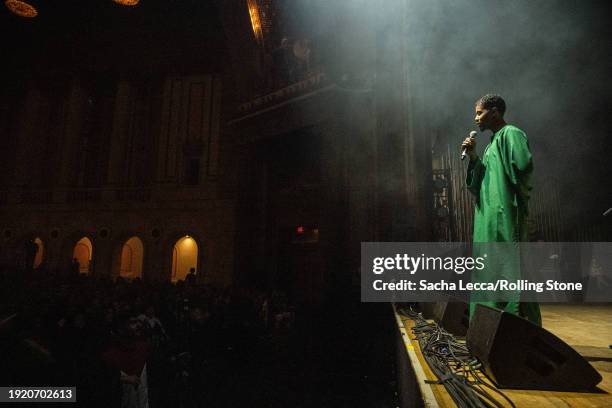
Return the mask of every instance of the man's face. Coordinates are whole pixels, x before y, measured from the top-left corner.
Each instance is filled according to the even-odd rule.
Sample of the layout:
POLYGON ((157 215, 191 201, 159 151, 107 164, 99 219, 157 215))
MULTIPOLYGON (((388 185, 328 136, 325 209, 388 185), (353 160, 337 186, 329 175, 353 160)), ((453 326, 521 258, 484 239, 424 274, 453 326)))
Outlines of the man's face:
POLYGON ((475 121, 477 125, 480 129, 482 131, 489 129, 491 129, 497 112, 495 108, 489 109, 484 108, 480 103, 475 106, 475 121))

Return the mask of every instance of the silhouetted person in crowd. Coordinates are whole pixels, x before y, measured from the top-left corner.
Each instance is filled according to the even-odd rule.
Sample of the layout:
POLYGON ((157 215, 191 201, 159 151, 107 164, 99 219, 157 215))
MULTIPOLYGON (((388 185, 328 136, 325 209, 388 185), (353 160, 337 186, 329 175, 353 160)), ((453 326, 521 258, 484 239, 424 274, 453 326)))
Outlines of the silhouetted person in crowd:
POLYGON ((192 286, 196 284, 196 269, 192 267, 187 275, 185 280, 188 285, 192 286))
POLYGON ((74 276, 78 276, 80 273, 80 264, 77 258, 73 258, 71 265, 71 275, 74 276))
POLYGON ((282 87, 288 85, 293 80, 292 75, 293 57, 290 42, 288 38, 283 38, 279 47, 273 50, 272 55, 272 62, 273 66, 272 68, 274 83, 273 82, 274 87, 282 87))
POLYGON ((144 313, 140 314, 138 318, 143 324, 144 333, 149 337, 154 348, 158 349, 167 341, 168 337, 166 333, 165 329, 162 323, 159 318, 155 314, 155 310, 154 305, 150 304, 145 307, 144 313))
POLYGON ((142 325, 138 319, 122 315, 118 320, 117 332, 118 336, 102 354, 103 361, 110 367, 119 372, 121 387, 121 408, 149 408, 149 403, 147 372, 147 362, 151 354, 152 349, 150 343, 143 337, 142 325))
POLYGON ((38 251, 38 244, 37 244, 32 240, 28 240, 25 245, 25 266, 26 270, 33 270, 34 268, 34 263, 36 255, 38 251))

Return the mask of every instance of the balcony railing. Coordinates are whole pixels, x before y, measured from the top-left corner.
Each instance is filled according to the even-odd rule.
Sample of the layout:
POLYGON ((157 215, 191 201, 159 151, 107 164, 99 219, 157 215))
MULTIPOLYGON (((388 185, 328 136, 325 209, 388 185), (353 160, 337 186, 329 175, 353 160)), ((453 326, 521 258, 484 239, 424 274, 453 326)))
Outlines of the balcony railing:
POLYGON ((124 189, 120 190, 115 190, 115 197, 117 201, 126 201, 145 202, 151 199, 151 189, 124 189))
POLYGON ((53 202, 53 192, 51 191, 27 190, 29 191, 22 191, 20 195, 19 202, 22 204, 47 204, 53 202))
POLYGON ((74 189, 40 190, 4 190, 0 191, 0 206, 15 205, 30 205, 69 204, 108 202, 114 201, 121 202, 146 202, 151 200, 151 188, 128 188, 120 189, 98 188, 76 188, 74 189))
POLYGON ((267 107, 305 94, 327 85, 326 77, 324 73, 316 73, 318 74, 313 74, 299 81, 283 87, 267 94, 256 98, 250 101, 243 103, 238 106, 239 113, 245 113, 267 107))
POLYGON ((84 189, 82 190, 71 190, 67 191, 66 197, 66 201, 72 203, 97 202, 101 201, 102 195, 102 190, 96 190, 84 189))

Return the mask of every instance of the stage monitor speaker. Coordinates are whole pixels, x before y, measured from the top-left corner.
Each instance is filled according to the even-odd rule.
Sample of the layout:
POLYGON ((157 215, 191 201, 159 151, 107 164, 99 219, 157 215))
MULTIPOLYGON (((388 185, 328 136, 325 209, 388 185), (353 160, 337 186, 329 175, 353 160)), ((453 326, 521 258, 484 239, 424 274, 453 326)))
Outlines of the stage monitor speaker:
POLYGON ((417 304, 418 311, 422 314, 425 319, 434 319, 434 313, 437 308, 437 302, 422 302, 417 304))
POLYGON ((525 319, 500 310, 478 304, 471 320, 467 336, 467 345, 471 353, 482 362, 485 372, 498 388, 529 389, 567 391, 584 391, 593 390, 602 379, 601 375, 581 356, 567 344, 549 332, 525 319))
POLYGON ((420 303, 420 307, 424 317, 435 321, 445 330, 457 336, 466 336, 469 325, 469 306, 467 303, 459 301, 449 301, 420 303))

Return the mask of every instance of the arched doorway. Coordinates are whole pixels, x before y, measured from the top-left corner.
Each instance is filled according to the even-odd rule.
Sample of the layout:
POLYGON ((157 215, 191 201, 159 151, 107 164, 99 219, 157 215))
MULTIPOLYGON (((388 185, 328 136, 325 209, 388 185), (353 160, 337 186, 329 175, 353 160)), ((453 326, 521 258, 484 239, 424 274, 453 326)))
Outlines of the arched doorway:
POLYGON ((142 242, 138 237, 134 236, 126 241, 122 248, 120 267, 120 276, 126 279, 142 278, 143 253, 144 249, 142 242))
POLYGON ((33 268, 35 269, 39 268, 43 261, 44 257, 44 245, 42 241, 39 237, 38 237, 34 239, 34 243, 37 247, 36 252, 33 263, 33 268))
POLYGON ((180 280, 184 280, 192 267, 197 269, 198 251, 198 246, 196 241, 188 235, 187 235, 180 238, 173 247, 172 270, 171 278, 172 282, 176 282, 180 280))
POLYGON ((93 252, 93 246, 89 238, 83 236, 76 244, 73 251, 73 260, 76 259, 79 264, 79 273, 89 274, 90 270, 90 266, 92 258, 93 252))

